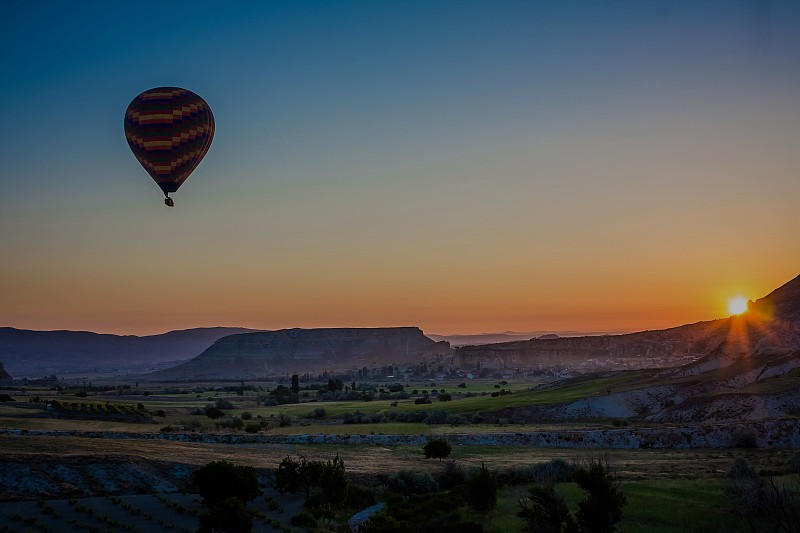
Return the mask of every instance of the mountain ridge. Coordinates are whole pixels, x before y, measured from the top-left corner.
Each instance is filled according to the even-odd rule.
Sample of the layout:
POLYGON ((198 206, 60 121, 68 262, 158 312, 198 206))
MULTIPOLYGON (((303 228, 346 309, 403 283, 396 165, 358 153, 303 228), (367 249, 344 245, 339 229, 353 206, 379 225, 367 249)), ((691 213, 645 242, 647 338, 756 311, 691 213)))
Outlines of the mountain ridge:
POLYGON ((11 374, 18 377, 40 377, 54 373, 58 375, 92 372, 102 369, 119 373, 145 371, 154 365, 162 365, 168 362, 185 360, 196 356, 218 339, 230 334, 257 331, 245 328, 212 327, 177 330, 149 336, 121 335, 83 331, 60 330, 42 331, 21 329, 9 327, 0 327, 0 360, 11 374))

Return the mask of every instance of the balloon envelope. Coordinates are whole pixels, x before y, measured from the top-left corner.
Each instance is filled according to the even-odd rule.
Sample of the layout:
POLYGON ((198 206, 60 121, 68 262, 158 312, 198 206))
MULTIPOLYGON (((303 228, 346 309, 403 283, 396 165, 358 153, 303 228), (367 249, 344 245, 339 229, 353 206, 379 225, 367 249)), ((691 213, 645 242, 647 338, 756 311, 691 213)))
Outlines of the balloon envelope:
POLYGON ((166 195, 176 191, 198 165, 208 151, 214 135, 214 119, 210 108, 204 100, 193 92, 178 87, 160 87, 144 91, 130 103, 125 114, 124 127, 127 140, 131 149, 138 160, 166 195))

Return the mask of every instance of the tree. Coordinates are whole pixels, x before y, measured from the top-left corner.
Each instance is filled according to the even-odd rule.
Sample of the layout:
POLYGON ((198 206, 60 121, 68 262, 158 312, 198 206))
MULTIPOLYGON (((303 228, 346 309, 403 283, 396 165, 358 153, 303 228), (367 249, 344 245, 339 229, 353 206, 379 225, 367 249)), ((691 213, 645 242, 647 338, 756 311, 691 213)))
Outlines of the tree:
POLYGON ((467 504, 473 509, 481 513, 485 513, 494 508, 497 502, 497 483, 494 474, 487 469, 483 463, 481 467, 478 471, 468 478, 465 486, 466 490, 465 497, 467 504))
POLYGON ((300 455, 298 462, 288 457, 282 460, 275 472, 276 488, 281 492, 288 492, 295 493, 303 490, 307 501, 310 496, 310 492, 311 488, 319 483, 320 475, 325 464, 320 461, 308 461, 304 456, 300 455))
POLYGON ((322 493, 324 501, 335 508, 340 506, 344 503, 348 496, 349 482, 346 473, 343 461, 336 455, 333 460, 327 461, 322 468, 319 477, 319 483, 322 493))
POLYGON ((192 473, 192 482, 202 497, 205 505, 211 507, 232 497, 237 498, 243 502, 254 500, 260 493, 256 470, 252 467, 235 465, 224 460, 211 462, 192 473))
POLYGON ((299 393, 300 388, 299 383, 299 377, 297 374, 293 374, 291 380, 291 391, 296 394, 299 393))
POLYGON ((423 450, 425 454, 425 458, 435 458, 440 460, 447 458, 450 454, 452 449, 448 442, 444 439, 438 438, 428 439, 428 442, 424 445, 423 450))
POLYGON ((214 532, 227 533, 248 533, 252 531, 252 520, 244 505, 241 500, 235 497, 231 497, 213 506, 206 512, 201 515, 198 529, 198 533, 210 533, 214 532))

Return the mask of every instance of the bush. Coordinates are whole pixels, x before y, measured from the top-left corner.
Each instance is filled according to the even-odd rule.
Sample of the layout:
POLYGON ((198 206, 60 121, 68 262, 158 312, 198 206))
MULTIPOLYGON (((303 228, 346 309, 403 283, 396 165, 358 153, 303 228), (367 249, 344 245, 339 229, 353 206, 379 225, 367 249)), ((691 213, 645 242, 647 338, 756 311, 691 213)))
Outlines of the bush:
POLYGON ((480 469, 467 479, 465 486, 465 498, 469 507, 481 513, 486 513, 496 506, 497 500, 497 484, 495 476, 492 472, 490 472, 483 463, 480 469))
POLYGON ((198 533, 210 533, 214 532, 231 533, 248 533, 252 531, 252 520, 244 505, 241 500, 235 497, 231 497, 210 508, 208 511, 201 516, 198 529, 198 533))
POLYGON ((564 531, 572 531, 576 529, 574 520, 562 496, 556 492, 554 484, 546 484, 541 486, 533 486, 529 488, 528 497, 519 500, 518 504, 520 508, 516 515, 525 521, 524 532, 535 533, 560 533, 564 531))
POLYGON ((610 533, 616 531, 616 526, 622 519, 622 509, 626 502, 626 498, 620 490, 619 483, 611 471, 607 460, 590 458, 586 463, 573 468, 572 478, 587 494, 585 499, 579 503, 579 508, 576 516, 579 524, 583 530, 599 533, 610 533))
POLYGON ((262 429, 262 428, 261 424, 257 423, 250 423, 245 426, 245 432, 252 434, 257 433, 262 429))
POLYGON ((448 442, 444 439, 438 438, 428 439, 428 442, 424 445, 423 450, 426 458, 433 458, 441 460, 447 458, 450 454, 452 449, 448 442))
POLYGON ((800 531, 800 475, 795 475, 789 480, 778 484, 772 476, 766 479, 759 478, 754 469, 739 457, 734 463, 728 474, 725 487, 725 493, 732 498, 732 509, 748 526, 751 531, 779 531, 796 532, 800 531))
POLYGON ((389 476, 389 488, 394 491, 406 495, 429 493, 434 492, 438 490, 438 483, 430 474, 421 472, 415 472, 403 469, 389 476))
POLYGON ((448 412, 443 409, 435 409, 437 410, 427 411, 425 420, 428 425, 438 425, 447 423, 448 412))
POLYGON ((223 398, 218 398, 215 403, 215 407, 218 409, 222 410, 233 409, 235 408, 234 404, 228 400, 223 398))
POLYGON ((737 448, 757 448, 757 435, 755 430, 753 427, 739 426, 732 431, 731 438, 731 446, 737 448))
POLYGON ((245 502, 255 499, 260 492, 256 470, 252 467, 235 465, 224 460, 211 462, 196 470, 192 474, 192 483, 198 490, 203 499, 204 504, 211 506, 233 497, 245 502))
POLYGON ((322 468, 319 477, 319 483, 322 493, 324 502, 335 508, 339 507, 347 500, 349 485, 349 481, 346 475, 345 468, 343 461, 336 455, 333 460, 327 461, 322 468))
POLYGON ((302 510, 292 517, 290 521, 291 525, 298 527, 310 529, 316 527, 316 520, 310 512, 306 510, 302 510))
POLYGON ((249 411, 244 411, 243 413, 242 411, 241 418, 243 420, 251 420, 253 417, 252 413, 248 412, 249 411))
POLYGON ((440 490, 449 490, 463 484, 466 479, 466 475, 464 469, 457 463, 454 460, 443 462, 443 470, 437 477, 438 484, 440 490))
POLYGON ((275 472, 275 485, 278 491, 295 493, 303 490, 307 501, 310 496, 310 489, 318 484, 324 464, 320 461, 307 461, 305 457, 300 454, 298 462, 288 457, 282 460, 275 472))
POLYGON ((500 471, 497 475, 498 484, 502 486, 517 485, 521 485, 533 483, 540 485, 554 484, 571 481, 571 468, 567 462, 562 459, 555 459, 548 462, 509 468, 500 471))
POLYGON ((323 408, 317 407, 310 413, 309 418, 317 419, 321 419, 325 418, 326 414, 326 410, 323 408))

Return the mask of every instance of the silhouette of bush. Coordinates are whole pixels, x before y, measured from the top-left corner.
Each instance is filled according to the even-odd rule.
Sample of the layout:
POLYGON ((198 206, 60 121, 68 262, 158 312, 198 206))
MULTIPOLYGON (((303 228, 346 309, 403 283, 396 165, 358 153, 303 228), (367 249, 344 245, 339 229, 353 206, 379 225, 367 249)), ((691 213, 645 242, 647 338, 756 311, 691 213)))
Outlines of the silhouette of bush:
MULTIPOLYGON (((589 457, 585 462, 572 466, 571 478, 585 493, 584 499, 579 503, 577 514, 573 517, 569 512, 562 498, 555 490, 556 479, 545 477, 543 482, 530 488, 528 497, 520 500, 517 515, 525 521, 524 531, 560 532, 564 531, 588 533, 609 533, 615 531, 622 517, 622 509, 627 500, 620 490, 619 483, 606 460, 589 457)), ((552 471, 559 473, 562 465, 557 466, 553 465, 552 471)))
POLYGON ((732 500, 732 509, 748 526, 752 532, 780 531, 795 532, 800 531, 800 475, 795 475, 782 483, 777 483, 773 476, 765 479, 760 478, 752 467, 743 458, 737 458, 727 476, 725 492, 732 500))
POLYGON ((405 495, 431 493, 438 490, 438 483, 430 474, 421 472, 415 472, 403 469, 389 476, 388 484, 390 489, 394 491, 405 495))
POLYGON ((290 521, 291 525, 298 527, 307 528, 315 528, 317 522, 313 515, 307 510, 303 509, 292 517, 290 521))
POLYGON ((463 467, 453 460, 443 462, 443 469, 437 477, 437 480, 440 490, 449 490, 461 485, 466 481, 466 474, 463 467))
POLYGON ((497 502, 497 484, 495 475, 491 472, 482 464, 481 468, 467 479, 465 486, 465 499, 469 507, 481 513, 485 513, 494 508, 497 502))
POLYGON ((192 474, 192 483, 198 490, 203 499, 203 502, 208 508, 232 497, 237 498, 243 502, 251 501, 257 497, 260 492, 255 468, 246 466, 235 465, 224 460, 211 462, 196 470, 192 474))
POLYGON ((586 498, 580 502, 576 518, 582 530, 593 533, 610 533, 616 531, 616 526, 622 519, 622 509, 626 502, 626 498, 621 491, 619 482, 611 471, 607 460, 590 458, 585 463, 574 467, 572 473, 572 478, 586 493, 586 498))
POLYGON ((551 483, 542 485, 535 485, 529 488, 527 497, 519 501, 519 511, 515 514, 525 522, 522 531, 532 533, 560 533, 564 531, 577 531, 575 522, 562 496, 555 491, 555 485, 551 483))
POLYGON ((450 455, 452 448, 450 444, 444 439, 438 438, 428 439, 428 442, 424 445, 423 450, 426 458, 432 458, 441 460, 446 458, 450 455))
POLYGON ((751 427, 739 426, 732 431, 731 438, 731 446, 737 448, 757 448, 757 435, 755 429, 751 427))

